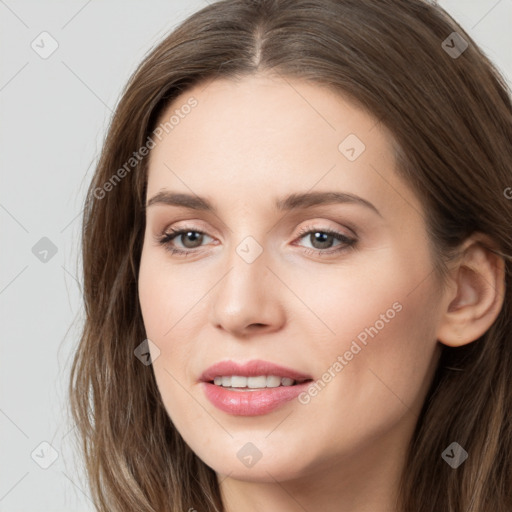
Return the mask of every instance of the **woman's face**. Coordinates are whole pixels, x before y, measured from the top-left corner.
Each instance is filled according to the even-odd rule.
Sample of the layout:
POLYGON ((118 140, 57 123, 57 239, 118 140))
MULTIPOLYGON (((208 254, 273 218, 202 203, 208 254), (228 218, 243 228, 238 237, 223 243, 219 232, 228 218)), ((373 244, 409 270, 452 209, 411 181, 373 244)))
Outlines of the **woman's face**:
POLYGON ((422 208, 417 197, 396 175, 391 136, 378 121, 328 89, 301 81, 257 75, 236 81, 216 80, 184 92, 165 113, 149 159, 147 220, 139 277, 140 301, 158 387, 170 418, 190 448, 216 472, 242 480, 267 481, 292 479, 322 471, 335 473, 336 468, 366 466, 379 454, 390 454, 389 465, 402 457, 426 394, 440 350, 435 335, 440 318, 440 289, 434 273, 422 208), (168 234, 166 246, 158 242, 168 234))

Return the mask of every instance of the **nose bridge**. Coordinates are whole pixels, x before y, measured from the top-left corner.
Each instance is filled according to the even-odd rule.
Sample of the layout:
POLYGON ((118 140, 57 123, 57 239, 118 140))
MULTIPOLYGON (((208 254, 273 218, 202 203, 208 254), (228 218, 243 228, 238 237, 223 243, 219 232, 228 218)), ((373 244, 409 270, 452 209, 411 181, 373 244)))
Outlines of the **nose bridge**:
POLYGON ((243 237, 242 241, 232 247, 227 258, 228 273, 220 284, 222 289, 226 296, 223 298, 236 302, 241 306, 245 303, 256 302, 265 286, 265 283, 268 277, 268 255, 264 248, 252 235, 243 237))
POLYGON ((240 331, 252 324, 261 324, 270 325, 278 323, 281 309, 276 294, 278 288, 269 281, 273 278, 268 266, 270 262, 268 253, 255 237, 249 235, 242 238, 240 243, 232 245, 226 258, 226 268, 227 272, 219 282, 212 300, 212 323, 231 331, 240 331))

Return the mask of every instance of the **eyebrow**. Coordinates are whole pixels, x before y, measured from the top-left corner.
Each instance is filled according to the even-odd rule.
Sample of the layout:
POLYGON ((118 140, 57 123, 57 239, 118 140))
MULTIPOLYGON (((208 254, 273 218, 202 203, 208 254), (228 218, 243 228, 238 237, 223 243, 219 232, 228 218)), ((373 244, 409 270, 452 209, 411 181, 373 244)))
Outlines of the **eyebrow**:
MULTIPOLYGON (((274 206, 280 211, 287 211, 295 209, 304 209, 327 204, 358 204, 370 209, 380 216, 382 216, 378 209, 370 202, 365 199, 353 194, 340 192, 308 192, 304 193, 293 193, 283 198, 277 199, 274 206)), ((209 200, 200 196, 182 193, 174 193, 167 191, 160 191, 147 202, 146 207, 156 204, 160 204, 185 207, 191 209, 211 212, 216 214, 217 210, 209 200)))

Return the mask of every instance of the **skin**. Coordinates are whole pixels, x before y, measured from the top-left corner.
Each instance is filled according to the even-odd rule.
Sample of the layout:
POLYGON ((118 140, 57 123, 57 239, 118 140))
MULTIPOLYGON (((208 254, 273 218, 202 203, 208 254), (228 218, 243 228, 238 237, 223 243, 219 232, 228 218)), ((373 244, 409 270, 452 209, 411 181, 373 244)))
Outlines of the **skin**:
POLYGON ((199 85, 179 95, 161 118, 166 119, 192 96, 199 102, 150 152, 147 200, 164 190, 207 197, 219 210, 214 213, 157 203, 148 206, 139 280, 139 295, 147 337, 159 348, 158 358, 152 348, 154 374, 167 412, 189 447, 216 472, 227 511, 310 510, 357 512, 394 512, 397 486, 407 448, 444 342, 453 345, 468 343, 485 331, 499 312, 502 289, 499 280, 502 266, 472 243, 451 270, 452 279, 443 288, 433 269, 433 257, 426 231, 422 204, 410 188, 396 175, 391 134, 377 120, 340 95, 318 85, 261 74, 234 80, 217 80, 199 85), (250 417, 233 416, 216 408, 206 399, 198 378, 205 369, 217 361, 263 359, 321 378, 364 329, 374 325, 397 302, 402 307, 366 345, 305 405, 295 400, 268 414, 250 417), (372 203, 380 214, 358 203, 328 204, 282 212, 273 207, 275 200, 293 192, 334 191, 354 194, 372 203), (168 244, 191 252, 186 256, 170 254, 157 240, 172 227, 205 232, 202 243, 183 235, 168 244), (332 229, 358 241, 335 254, 345 244, 335 239, 323 246, 311 234, 299 235, 300 228, 332 229), (356 134, 367 148, 352 162, 337 147, 350 134, 356 134), (236 251, 246 237, 254 237, 263 252, 249 264, 236 251), (263 454, 253 467, 245 467, 236 454, 249 441, 263 454))

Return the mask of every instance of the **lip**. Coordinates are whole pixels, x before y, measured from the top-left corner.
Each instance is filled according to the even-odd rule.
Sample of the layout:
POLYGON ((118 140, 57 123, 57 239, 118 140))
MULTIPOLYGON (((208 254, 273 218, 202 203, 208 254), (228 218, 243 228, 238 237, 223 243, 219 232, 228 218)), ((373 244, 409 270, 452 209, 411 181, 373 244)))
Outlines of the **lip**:
POLYGON ((312 377, 301 372, 263 360, 253 360, 241 365, 233 361, 223 361, 213 365, 203 372, 200 378, 201 384, 207 399, 216 407, 222 411, 232 415, 241 416, 255 416, 270 413, 295 398, 309 386, 312 377), (272 375, 290 378, 296 381, 306 381, 290 386, 282 386, 257 390, 234 391, 211 383, 216 376, 226 376, 229 375, 247 376, 272 375))
POLYGON ((242 364, 231 361, 222 361, 211 366, 204 371, 200 377, 200 381, 207 382, 213 381, 216 376, 230 376, 234 375, 247 377, 265 375, 273 375, 281 377, 290 378, 297 381, 313 379, 311 376, 292 369, 263 360, 253 360, 242 364))

